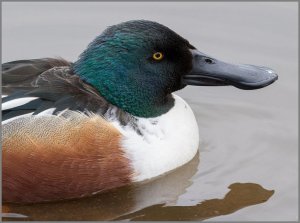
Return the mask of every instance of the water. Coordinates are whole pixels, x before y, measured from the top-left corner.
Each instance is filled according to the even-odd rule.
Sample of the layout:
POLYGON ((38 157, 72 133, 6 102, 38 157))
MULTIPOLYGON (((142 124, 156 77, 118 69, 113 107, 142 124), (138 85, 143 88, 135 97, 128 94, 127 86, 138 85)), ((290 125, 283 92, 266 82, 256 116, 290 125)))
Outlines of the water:
POLYGON ((273 68, 279 75, 279 79, 275 84, 263 89, 252 91, 244 91, 231 87, 188 87, 177 93, 190 104, 197 118, 201 138, 200 151, 192 161, 181 168, 163 177, 149 183, 122 188, 90 198, 69 201, 29 205, 18 205, 4 204, 5 220, 111 220, 115 219, 130 220, 179 220, 236 221, 257 220, 279 221, 284 220, 294 221, 298 219, 298 55, 298 36, 297 3, 136 3, 7 3, 3 4, 2 26, 2 62, 18 59, 60 56, 73 61, 92 39, 107 26, 131 19, 145 19, 154 20, 168 26, 186 38, 201 51, 220 59, 230 62, 264 65, 273 68))

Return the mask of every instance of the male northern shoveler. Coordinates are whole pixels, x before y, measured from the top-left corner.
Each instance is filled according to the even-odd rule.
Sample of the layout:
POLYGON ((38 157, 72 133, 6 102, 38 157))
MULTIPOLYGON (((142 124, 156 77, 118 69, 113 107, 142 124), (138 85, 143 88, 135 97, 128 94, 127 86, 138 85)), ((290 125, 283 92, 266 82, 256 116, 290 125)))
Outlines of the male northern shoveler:
POLYGON ((155 22, 140 20, 126 22, 110 27, 95 39, 73 64, 62 59, 38 59, 15 61, 3 64, 3 84, 2 91, 6 96, 2 98, 3 131, 2 135, 3 149, 3 201, 8 202, 36 202, 75 198, 90 195, 135 182, 139 182, 161 175, 190 161, 197 152, 199 140, 197 123, 191 109, 185 101, 172 93, 189 85, 211 86, 230 85, 243 89, 255 89, 267 86, 277 79, 277 75, 269 68, 250 65, 237 65, 229 64, 213 58, 200 52, 186 40, 168 28, 155 22))

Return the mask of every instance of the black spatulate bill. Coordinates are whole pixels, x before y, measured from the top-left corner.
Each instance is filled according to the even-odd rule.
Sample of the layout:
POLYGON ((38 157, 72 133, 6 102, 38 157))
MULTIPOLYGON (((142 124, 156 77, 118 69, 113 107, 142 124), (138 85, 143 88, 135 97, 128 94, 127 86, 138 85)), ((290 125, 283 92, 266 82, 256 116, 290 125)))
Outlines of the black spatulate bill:
POLYGON ((208 86, 220 86, 231 85, 244 90, 250 90, 262 88, 267 86, 271 84, 278 79, 277 74, 271 69, 267 67, 243 64, 238 65, 234 64, 227 63, 213 58, 196 50, 191 50, 193 57, 193 66, 192 70, 188 74, 183 77, 183 83, 187 85, 208 86))

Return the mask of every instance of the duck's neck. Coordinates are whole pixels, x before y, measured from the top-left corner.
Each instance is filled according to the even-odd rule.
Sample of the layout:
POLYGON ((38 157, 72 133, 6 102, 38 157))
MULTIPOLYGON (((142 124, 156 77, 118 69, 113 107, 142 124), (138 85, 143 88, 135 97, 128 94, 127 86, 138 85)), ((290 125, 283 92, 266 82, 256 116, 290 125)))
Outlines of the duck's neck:
POLYGON ((144 118, 156 117, 166 113, 174 106, 174 99, 171 94, 167 94, 158 88, 156 89, 149 87, 151 85, 139 86, 137 87, 136 85, 129 82, 126 79, 122 80, 122 78, 114 81, 107 78, 110 74, 104 70, 101 71, 101 75, 93 73, 93 70, 86 71, 82 69, 76 69, 75 70, 73 66, 73 71, 76 75, 80 76, 82 80, 89 84, 93 87, 110 103, 127 112, 132 115, 139 117, 146 117, 144 118), (117 82, 122 82, 124 83, 128 82, 128 84, 117 84, 117 82))
POLYGON ((174 106, 174 99, 171 94, 166 96, 152 89, 151 92, 141 86, 140 88, 135 88, 128 86, 124 87, 120 87, 113 93, 107 88, 101 84, 89 83, 94 86, 107 101, 121 109, 135 116, 148 118, 152 117, 156 117, 166 113, 174 106))

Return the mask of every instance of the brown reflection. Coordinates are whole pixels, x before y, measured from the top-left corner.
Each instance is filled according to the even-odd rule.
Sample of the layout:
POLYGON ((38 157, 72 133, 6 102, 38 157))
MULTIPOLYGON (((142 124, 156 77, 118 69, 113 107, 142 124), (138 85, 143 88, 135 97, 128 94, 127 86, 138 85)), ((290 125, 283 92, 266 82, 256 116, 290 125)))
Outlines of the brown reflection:
POLYGON ((164 204, 157 204, 143 209, 133 213, 122 216, 114 220, 118 220, 129 219, 134 221, 145 220, 167 220, 171 221, 184 220, 202 220, 218 216, 232 213, 240 209, 248 206, 257 204, 265 202, 274 194, 274 190, 268 190, 257 184, 251 183, 234 183, 229 186, 230 191, 226 195, 223 199, 213 199, 204 201, 194 206, 164 206, 164 204))
POLYGON ((160 203, 165 203, 170 204, 175 203, 179 195, 183 194, 187 188, 193 183, 190 180, 193 175, 197 172, 197 168, 199 164, 199 154, 197 154, 192 161, 170 173, 154 180, 141 185, 132 185, 134 186, 120 188, 116 190, 86 198, 81 199, 57 202, 26 205, 14 204, 3 204, 3 213, 11 213, 2 219, 7 221, 11 220, 17 221, 24 220, 58 220, 112 220, 126 214, 160 203), (22 218, 22 215, 29 216, 26 218, 22 218), (19 218, 16 214, 19 214, 19 218))

